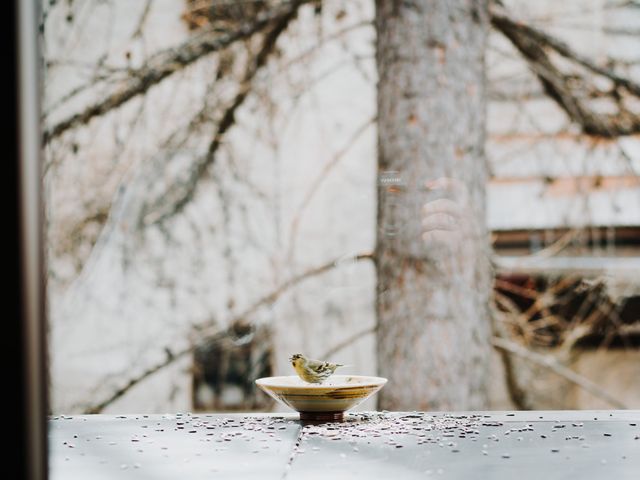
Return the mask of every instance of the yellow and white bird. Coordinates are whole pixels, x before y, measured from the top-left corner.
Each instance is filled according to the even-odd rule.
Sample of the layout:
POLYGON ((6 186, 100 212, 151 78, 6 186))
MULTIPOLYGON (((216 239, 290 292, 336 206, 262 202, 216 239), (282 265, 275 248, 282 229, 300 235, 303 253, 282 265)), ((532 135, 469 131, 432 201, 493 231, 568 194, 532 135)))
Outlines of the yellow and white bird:
POLYGON ((310 359, 301 354, 295 354, 290 357, 291 363, 299 377, 303 380, 309 383, 315 383, 320 384, 334 373, 337 368, 345 366, 346 365, 310 359))

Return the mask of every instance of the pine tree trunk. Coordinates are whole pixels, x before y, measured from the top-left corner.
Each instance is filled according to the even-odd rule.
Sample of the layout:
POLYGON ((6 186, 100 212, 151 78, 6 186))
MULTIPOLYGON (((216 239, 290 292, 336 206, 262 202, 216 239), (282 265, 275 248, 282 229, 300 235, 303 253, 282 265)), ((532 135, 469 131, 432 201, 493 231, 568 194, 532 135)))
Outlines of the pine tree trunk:
POLYGON ((487 168, 484 150, 486 120, 484 54, 488 27, 487 5, 484 0, 442 0, 406 1, 378 0, 376 16, 377 34, 379 161, 377 260, 377 329, 379 372, 390 380, 379 396, 380 408, 399 410, 457 410, 486 408, 490 334, 488 302, 492 279, 488 259, 488 241, 485 217, 485 192, 487 168))

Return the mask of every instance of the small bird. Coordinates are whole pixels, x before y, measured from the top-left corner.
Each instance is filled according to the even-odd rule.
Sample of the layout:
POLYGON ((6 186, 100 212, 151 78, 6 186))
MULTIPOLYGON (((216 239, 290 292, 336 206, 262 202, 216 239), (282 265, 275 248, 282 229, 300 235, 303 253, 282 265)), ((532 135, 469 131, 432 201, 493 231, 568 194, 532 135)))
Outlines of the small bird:
POLYGON ((295 354, 290 357, 291 363, 299 377, 306 382, 319 384, 321 383, 332 375, 338 367, 343 367, 343 364, 332 363, 310 359, 301 354, 295 354))

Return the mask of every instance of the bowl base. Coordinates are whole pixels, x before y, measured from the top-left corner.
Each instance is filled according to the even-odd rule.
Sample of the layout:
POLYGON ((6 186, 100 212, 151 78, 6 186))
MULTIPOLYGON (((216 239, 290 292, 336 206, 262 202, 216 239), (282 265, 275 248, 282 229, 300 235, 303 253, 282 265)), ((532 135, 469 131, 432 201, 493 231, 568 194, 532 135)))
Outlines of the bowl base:
POLYGON ((344 412, 300 412, 300 420, 305 423, 318 423, 341 422, 344 420, 344 412))

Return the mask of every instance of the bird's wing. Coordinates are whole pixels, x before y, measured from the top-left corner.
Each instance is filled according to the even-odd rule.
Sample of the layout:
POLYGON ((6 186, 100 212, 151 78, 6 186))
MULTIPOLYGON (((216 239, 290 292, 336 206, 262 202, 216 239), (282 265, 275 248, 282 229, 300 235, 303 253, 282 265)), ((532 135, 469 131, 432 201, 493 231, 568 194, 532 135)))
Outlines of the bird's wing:
POLYGON ((326 369, 327 365, 327 362, 322 362, 314 360, 309 360, 307 363, 307 367, 312 370, 316 372, 320 372, 326 369))

